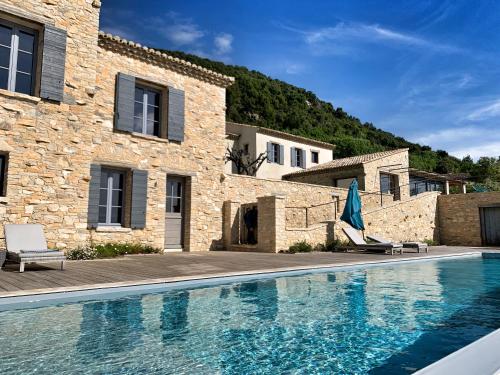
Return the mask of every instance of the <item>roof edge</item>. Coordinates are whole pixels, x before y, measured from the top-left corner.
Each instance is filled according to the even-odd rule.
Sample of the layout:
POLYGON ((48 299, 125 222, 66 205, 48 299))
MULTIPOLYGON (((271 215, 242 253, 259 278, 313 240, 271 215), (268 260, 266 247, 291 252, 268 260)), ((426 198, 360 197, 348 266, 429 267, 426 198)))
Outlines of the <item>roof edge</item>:
POLYGON ((177 72, 226 88, 234 83, 235 78, 218 73, 181 59, 174 57, 155 49, 144 46, 140 44, 99 30, 98 37, 98 44, 102 47, 114 51, 126 54, 132 57, 138 58, 144 61, 163 65, 177 72))
POLYGON ((263 134, 274 135, 285 139, 296 140, 300 141, 300 142, 318 146, 318 147, 325 148, 330 150, 334 150, 336 146, 332 144, 325 142, 305 137, 296 135, 282 131, 277 130, 254 125, 233 122, 231 121, 226 121, 226 124, 232 124, 238 126, 247 127, 256 129, 259 133, 263 134))

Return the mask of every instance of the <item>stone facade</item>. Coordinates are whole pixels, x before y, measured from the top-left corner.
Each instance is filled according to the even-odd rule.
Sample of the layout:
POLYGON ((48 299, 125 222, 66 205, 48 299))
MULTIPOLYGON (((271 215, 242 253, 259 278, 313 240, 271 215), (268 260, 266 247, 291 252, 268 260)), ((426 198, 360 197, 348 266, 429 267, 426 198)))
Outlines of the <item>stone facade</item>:
POLYGON ((221 176, 224 166, 225 128, 225 86, 230 83, 230 79, 116 38, 98 34, 100 2, 87 0, 65 1, 7 0, 1 10, 9 11, 26 19, 52 24, 68 32, 66 55, 64 99, 62 103, 51 102, 36 97, 0 90, 0 115, 2 122, 0 129, 0 152, 8 152, 7 195, 0 199, 0 215, 3 223, 43 223, 50 246, 61 248, 73 247, 90 242, 121 241, 146 243, 163 248, 165 232, 166 175, 184 175, 187 180, 185 250, 195 251, 212 249, 222 238, 222 206, 223 198, 221 176), (180 143, 149 136, 117 132, 113 127, 116 79, 117 72, 129 74, 154 83, 180 89, 185 92, 185 141, 180 143), (88 229, 87 216, 90 174, 89 169, 91 164, 131 169, 136 168, 148 171, 146 225, 144 229, 118 228, 106 228, 88 229))
POLYGON ((349 158, 344 159, 348 165, 342 165, 332 168, 328 168, 329 162, 324 167, 319 165, 316 169, 299 173, 294 173, 284 176, 285 180, 328 186, 334 186, 334 181, 338 179, 357 178, 360 190, 370 193, 376 193, 380 191, 380 173, 386 173, 394 176, 400 189, 399 194, 399 198, 403 200, 410 196, 409 189, 409 176, 408 172, 409 164, 409 160, 408 149, 403 149, 388 152, 382 157, 378 157, 371 160, 363 161, 363 156, 351 159, 359 159, 359 162, 353 163, 349 163, 349 158))
POLYGON ((500 206, 500 192, 486 192, 484 193, 456 194, 439 196, 438 203, 439 223, 441 243, 447 245, 482 246, 480 211, 480 206, 500 206))
MULTIPOLYGON (((258 202, 258 210, 264 209, 266 213, 259 217, 259 227, 271 232, 275 247, 257 245, 253 250, 266 251, 278 251, 287 248, 295 242, 305 240, 313 244, 325 243, 329 239, 335 238, 346 239, 342 231, 343 223, 339 219, 344 207, 348 189, 328 187, 287 181, 269 180, 246 176, 227 175, 225 179, 225 196, 227 207, 231 207, 224 218, 225 238, 225 248, 230 248, 238 241, 238 228, 240 224, 238 207, 246 203, 258 202), (269 214, 275 210, 275 216, 269 214)), ((382 205, 378 194, 362 194, 363 214, 367 233, 378 234, 394 241, 438 240, 439 236, 436 223, 437 191, 394 202, 390 196, 382 200, 382 205)), ((259 232, 259 242, 261 236, 267 234, 259 232)))

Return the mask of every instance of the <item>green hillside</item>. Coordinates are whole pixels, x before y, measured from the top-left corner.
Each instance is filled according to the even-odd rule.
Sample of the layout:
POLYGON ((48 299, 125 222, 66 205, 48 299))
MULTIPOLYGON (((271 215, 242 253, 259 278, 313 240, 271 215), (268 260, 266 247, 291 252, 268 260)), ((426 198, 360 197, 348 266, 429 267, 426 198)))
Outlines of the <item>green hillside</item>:
POLYGON ((500 158, 482 158, 477 164, 468 158, 461 160, 451 156, 444 150, 433 151, 430 147, 409 142, 402 138, 377 128, 371 123, 362 123, 359 119, 348 114, 340 108, 336 108, 330 103, 320 100, 314 93, 279 80, 273 79, 259 72, 249 70, 245 67, 229 65, 177 51, 164 51, 169 54, 223 74, 235 77, 236 81, 227 91, 227 120, 236 122, 252 124, 275 129, 331 143, 336 145, 335 157, 344 157, 396 148, 410 148, 410 165, 418 169, 442 173, 451 173, 466 172, 472 174, 476 180, 484 182, 489 179, 498 180, 500 173, 500 158))

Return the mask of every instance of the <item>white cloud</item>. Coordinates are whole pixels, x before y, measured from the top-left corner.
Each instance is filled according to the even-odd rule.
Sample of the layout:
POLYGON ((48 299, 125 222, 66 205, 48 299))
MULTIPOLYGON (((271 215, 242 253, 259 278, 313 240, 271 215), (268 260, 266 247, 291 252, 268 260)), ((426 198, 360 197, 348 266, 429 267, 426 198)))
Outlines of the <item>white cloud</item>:
POLYGON ((214 38, 215 49, 215 53, 218 55, 223 55, 228 53, 232 51, 233 36, 227 33, 223 33, 218 35, 214 38))
POLYGON ((286 63, 285 66, 285 72, 290 75, 294 75, 299 74, 304 71, 304 67, 302 64, 296 63, 286 63))
POLYGON ((191 44, 195 42, 205 35, 204 33, 199 29, 197 25, 187 23, 185 24, 180 24, 168 26, 163 29, 162 34, 169 40, 173 43, 177 45, 182 45, 191 44))
POLYGON ((449 153, 454 156, 461 158, 465 157, 465 156, 469 155, 475 160, 476 160, 483 156, 496 157, 500 157, 500 140, 495 142, 486 142, 479 145, 475 145, 463 147, 462 148, 452 149, 449 153))
POLYGON ((498 100, 480 107, 471 112, 467 117, 468 120, 475 121, 483 120, 500 116, 500 98, 498 100))
POLYGON ((429 132, 424 135, 417 137, 410 137, 412 141, 425 145, 429 145, 436 149, 440 149, 447 150, 450 154, 460 158, 469 155, 474 159, 484 156, 496 157, 500 156, 500 134, 489 128, 481 126, 469 126, 465 127, 456 127, 443 129, 433 132, 429 132))
POLYGON ((384 43, 392 46, 403 47, 426 48, 434 51, 451 53, 461 51, 458 48, 426 39, 418 36, 389 29, 376 24, 348 23, 340 22, 332 27, 326 27, 314 30, 309 30, 305 31, 283 26, 282 27, 288 30, 302 34, 306 43, 311 46, 326 49, 327 52, 332 52, 342 54, 352 52, 353 47, 352 44, 356 42, 380 44, 384 43))

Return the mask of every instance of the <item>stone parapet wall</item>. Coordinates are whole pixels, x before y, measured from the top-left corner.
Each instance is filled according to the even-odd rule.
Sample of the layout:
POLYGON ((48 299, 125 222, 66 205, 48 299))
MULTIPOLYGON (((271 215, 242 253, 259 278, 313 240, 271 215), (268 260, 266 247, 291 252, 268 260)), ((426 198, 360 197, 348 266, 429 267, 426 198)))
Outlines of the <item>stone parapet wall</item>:
POLYGON ((478 246, 482 246, 480 215, 480 206, 500 205, 500 192, 486 192, 484 193, 456 194, 448 195, 441 195, 438 200, 439 220, 439 225, 441 237, 441 243, 447 245, 478 246))
POLYGON ((437 201, 439 194, 438 192, 429 192, 415 196, 404 201, 398 201, 378 209, 368 210, 363 213, 363 218, 365 225, 365 234, 371 234, 378 235, 392 241, 419 241, 430 240, 439 241, 439 234, 437 218, 437 201))

